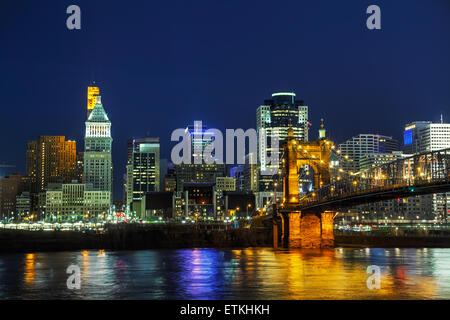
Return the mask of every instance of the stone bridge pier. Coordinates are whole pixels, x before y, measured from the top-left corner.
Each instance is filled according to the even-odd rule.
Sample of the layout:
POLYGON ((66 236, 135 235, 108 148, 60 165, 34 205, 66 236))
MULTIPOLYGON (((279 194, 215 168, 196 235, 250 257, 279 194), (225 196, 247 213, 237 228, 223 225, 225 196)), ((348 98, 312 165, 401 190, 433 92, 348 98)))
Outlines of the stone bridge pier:
MULTIPOLYGON (((326 211, 319 214, 313 213, 303 213, 299 211, 281 213, 282 223, 282 247, 289 248, 327 248, 334 247, 333 221, 336 212, 326 211)), ((274 248, 278 248, 278 235, 278 229, 275 223, 274 225, 274 248)))

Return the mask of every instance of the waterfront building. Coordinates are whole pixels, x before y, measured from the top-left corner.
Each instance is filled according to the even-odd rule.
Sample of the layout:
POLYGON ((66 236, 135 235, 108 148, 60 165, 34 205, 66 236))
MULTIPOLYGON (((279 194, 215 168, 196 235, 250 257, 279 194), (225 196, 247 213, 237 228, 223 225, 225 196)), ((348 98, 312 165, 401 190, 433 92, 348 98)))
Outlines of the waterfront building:
POLYGON ((41 206, 47 220, 51 217, 58 220, 64 220, 77 221, 85 218, 94 219, 104 219, 109 212, 111 204, 111 192, 103 190, 94 190, 92 185, 88 184, 82 184, 75 181, 73 183, 67 184, 50 184, 40 199, 44 202, 41 206))
POLYGON ((250 192, 233 192, 227 191, 229 192, 224 192, 223 196, 224 206, 224 213, 226 213, 226 216, 235 216, 240 217, 253 216, 255 212, 256 204, 255 199, 255 195, 250 192))
POLYGON ((216 212, 217 206, 216 201, 217 199, 215 187, 215 183, 205 182, 193 182, 189 183, 184 183, 183 188, 185 216, 187 217, 191 216, 216 217, 216 212))
POLYGON ((15 212, 17 213, 17 217, 25 217, 31 213, 31 197, 30 192, 23 192, 16 196, 16 208, 15 212))

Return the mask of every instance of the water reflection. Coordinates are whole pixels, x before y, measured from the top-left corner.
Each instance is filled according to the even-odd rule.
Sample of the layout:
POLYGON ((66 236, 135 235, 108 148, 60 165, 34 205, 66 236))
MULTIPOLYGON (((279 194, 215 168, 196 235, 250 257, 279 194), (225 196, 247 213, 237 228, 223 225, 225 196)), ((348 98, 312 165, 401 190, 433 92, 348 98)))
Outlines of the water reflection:
POLYGON ((35 254, 31 253, 30 254, 26 254, 25 261, 24 280, 27 284, 31 284, 34 280, 35 274, 35 254))
POLYGON ((338 248, 330 250, 283 250, 275 251, 269 248, 229 249, 206 249, 160 250, 110 252, 102 250, 91 251, 0 255, 0 299, 227 299, 425 299, 450 299, 450 249, 350 249, 338 248), (68 290, 66 283, 68 276, 66 270, 72 263, 81 267, 81 290, 68 290), (372 290, 367 288, 367 268, 370 264, 379 266, 381 273, 381 288, 372 290))

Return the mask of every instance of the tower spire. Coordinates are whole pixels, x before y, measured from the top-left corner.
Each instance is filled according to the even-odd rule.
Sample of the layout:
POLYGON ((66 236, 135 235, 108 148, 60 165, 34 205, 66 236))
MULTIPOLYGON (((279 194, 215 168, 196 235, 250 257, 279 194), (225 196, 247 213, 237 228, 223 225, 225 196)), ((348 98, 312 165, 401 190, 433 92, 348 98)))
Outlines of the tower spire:
POLYGON ((326 129, 324 127, 324 120, 325 119, 321 118, 321 123, 319 131, 319 139, 324 139, 326 136, 326 129))
MULTIPOLYGON (((99 87, 95 86, 91 85, 93 86, 88 86, 87 91, 87 118, 89 118, 90 114, 94 108, 97 102, 97 96, 101 95, 100 94, 100 92, 99 87)), ((95 85, 95 80, 94 83, 95 85)))

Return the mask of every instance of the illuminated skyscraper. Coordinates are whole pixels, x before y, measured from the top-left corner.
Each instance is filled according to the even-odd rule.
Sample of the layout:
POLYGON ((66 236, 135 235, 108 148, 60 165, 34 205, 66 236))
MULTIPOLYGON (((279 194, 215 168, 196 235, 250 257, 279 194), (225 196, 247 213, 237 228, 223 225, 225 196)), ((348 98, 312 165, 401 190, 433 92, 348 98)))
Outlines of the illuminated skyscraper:
POLYGON ((196 126, 189 125, 186 129, 190 136, 191 142, 191 164, 185 164, 183 163, 175 166, 177 185, 177 191, 183 191, 183 185, 186 183, 196 183, 200 182, 215 183, 217 177, 225 176, 225 164, 220 164, 216 163, 210 164, 206 164, 203 155, 204 150, 209 146, 215 138, 213 132, 209 131, 207 127, 198 122, 196 126))
POLYGON ((360 169, 360 161, 366 154, 384 153, 388 154, 399 150, 398 142, 391 137, 377 134, 360 134, 338 145, 338 149, 341 151, 342 155, 349 160, 342 162, 342 168, 348 172, 358 172, 360 169))
POLYGON ((96 103, 86 122, 84 164, 84 184, 92 184, 94 190, 112 192, 112 164, 111 149, 112 145, 111 130, 111 123, 103 107, 101 100, 101 96, 96 96, 96 103))
POLYGON ((30 189, 33 193, 40 192, 44 190, 48 183, 59 182, 69 182, 76 178, 76 141, 66 141, 64 136, 39 136, 37 141, 30 141, 27 145, 27 175, 31 184, 30 189))
POLYGON ((126 187, 127 205, 130 205, 133 199, 138 199, 145 195, 146 192, 156 192, 160 191, 160 147, 159 138, 148 138, 128 139, 128 146, 127 169, 127 180, 126 187))
MULTIPOLYGON (((406 125, 404 129, 404 144, 403 148, 405 152, 413 154, 440 150, 450 148, 450 123, 444 123, 441 115, 441 123, 434 123, 430 121, 416 121, 406 125)), ((445 219, 447 220, 450 213, 450 207, 448 204, 450 200, 450 193, 443 193, 441 194, 436 194, 420 196, 419 198, 426 204, 431 204, 431 208, 428 206, 424 207, 423 211, 433 213, 435 219, 445 219), (423 199, 431 199, 427 202, 423 201, 423 199)), ((426 218, 434 218, 429 216, 426 218)), ((438 170, 441 168, 435 168, 438 170)))
POLYGON ((0 178, 0 219, 9 218, 14 218, 13 214, 16 210, 16 197, 20 194, 21 180, 20 175, 16 174, 11 175, 4 178, 0 178))
POLYGON ((433 123, 430 121, 416 121, 405 126, 404 131, 404 149, 405 153, 413 154, 417 153, 433 151, 450 148, 450 123, 433 123))
POLYGON ((99 88, 98 87, 90 86, 88 87, 87 96, 87 116, 89 119, 90 114, 94 108, 97 101, 97 96, 99 96, 100 92, 99 88))
MULTIPOLYGON (((276 170, 280 169, 268 163, 268 154, 276 153, 279 159, 281 156, 283 143, 287 137, 290 125, 294 131, 294 137, 300 141, 308 141, 308 108, 302 100, 296 100, 296 94, 292 92, 278 92, 272 94, 272 99, 263 101, 265 103, 257 108, 257 122, 256 126, 258 134, 265 133, 268 139, 258 139, 258 152, 260 165, 260 169, 272 168, 276 170), (270 139, 278 130, 279 144, 275 146, 270 145, 270 139)), ((260 175, 259 180, 259 191, 263 192, 275 190, 273 184, 275 180, 273 176, 268 176, 260 175)))

